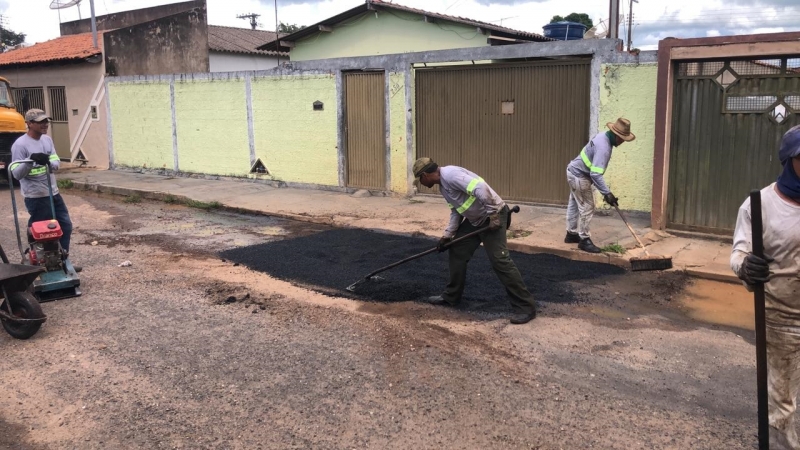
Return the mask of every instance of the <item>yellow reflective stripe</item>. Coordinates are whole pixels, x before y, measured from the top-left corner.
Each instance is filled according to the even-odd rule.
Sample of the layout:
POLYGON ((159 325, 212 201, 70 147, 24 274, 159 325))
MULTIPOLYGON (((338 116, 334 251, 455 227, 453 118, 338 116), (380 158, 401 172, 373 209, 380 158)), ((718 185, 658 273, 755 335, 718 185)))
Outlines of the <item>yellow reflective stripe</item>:
POLYGON ((22 163, 17 162, 13 162, 9 167, 12 171, 22 163))
POLYGON ((60 159, 58 155, 50 155, 49 158, 50 161, 59 161, 60 159))
POLYGON ((479 177, 470 181, 470 182, 467 187, 467 193, 471 196, 479 183, 485 181, 480 177, 479 177))
POLYGON ((585 148, 581 151, 580 156, 584 163, 591 172, 602 174, 604 173, 605 169, 601 167, 598 167, 594 166, 588 157, 586 153, 585 148))
POLYGON ((43 166, 39 167, 38 167, 31 169, 28 175, 38 175, 45 174, 46 172, 46 168, 43 166))
POLYGON ((462 214, 471 207, 474 202, 476 198, 477 197, 471 196, 458 208, 457 209, 458 214, 462 214))
MULTIPOLYGON (((467 187, 467 192, 469 195, 468 199, 460 206, 455 210, 460 214, 462 214, 470 208, 474 202, 476 198, 473 194, 478 184, 485 181, 480 177, 478 177, 471 180, 467 187)), ((448 204, 448 205, 452 210, 452 205, 448 204)))

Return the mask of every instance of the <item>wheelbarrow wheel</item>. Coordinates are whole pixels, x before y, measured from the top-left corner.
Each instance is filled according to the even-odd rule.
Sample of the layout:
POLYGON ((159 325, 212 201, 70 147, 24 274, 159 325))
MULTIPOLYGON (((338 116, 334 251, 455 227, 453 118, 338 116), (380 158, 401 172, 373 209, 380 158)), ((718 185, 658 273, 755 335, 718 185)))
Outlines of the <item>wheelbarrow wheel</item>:
MULTIPOLYGON (((14 317, 22 319, 36 319, 43 318, 44 314, 39 304, 33 296, 27 292, 15 292, 7 294, 10 297, 0 305, 4 311, 8 310, 5 302, 9 302, 14 317)), ((41 326, 42 322, 18 322, 3 319, 2 322, 3 328, 13 337, 19 339, 28 339, 37 333, 41 326)))

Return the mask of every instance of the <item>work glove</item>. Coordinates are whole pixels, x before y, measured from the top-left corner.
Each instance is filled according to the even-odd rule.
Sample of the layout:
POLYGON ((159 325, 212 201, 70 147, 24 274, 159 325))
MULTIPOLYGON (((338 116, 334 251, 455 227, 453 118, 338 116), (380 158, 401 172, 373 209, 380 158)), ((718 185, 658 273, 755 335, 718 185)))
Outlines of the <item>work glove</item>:
POLYGON ((774 262, 773 258, 765 254, 763 259, 751 253, 748 253, 737 274, 739 278, 747 284, 751 286, 769 281, 770 275, 769 263, 774 262))
POLYGON ((49 155, 42 153, 34 153, 30 155, 28 159, 32 160, 35 163, 39 165, 44 165, 49 164, 49 155))
POLYGON ((496 213, 489 216, 489 229, 493 231, 501 228, 501 223, 499 213, 496 213))
POLYGON ((453 238, 444 236, 439 239, 439 240, 436 247, 440 253, 448 249, 445 247, 452 242, 453 238))
POLYGON ((42 153, 34 153, 29 156, 29 159, 42 166, 50 164, 49 163, 49 155, 42 153))
POLYGON ((609 193, 604 195, 603 197, 606 203, 613 207, 618 207, 618 198, 614 196, 614 194, 610 192, 609 193))

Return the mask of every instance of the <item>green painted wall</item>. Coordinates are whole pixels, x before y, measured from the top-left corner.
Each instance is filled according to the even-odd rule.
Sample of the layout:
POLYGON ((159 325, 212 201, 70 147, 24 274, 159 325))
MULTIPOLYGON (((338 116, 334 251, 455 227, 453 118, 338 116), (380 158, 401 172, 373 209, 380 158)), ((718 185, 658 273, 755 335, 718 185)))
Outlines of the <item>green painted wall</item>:
POLYGON ((654 63, 645 65, 602 65, 600 80, 599 130, 607 130, 606 124, 622 117, 630 119, 632 132, 636 135, 636 141, 625 143, 615 149, 605 178, 610 188, 619 199, 622 209, 650 212, 652 201, 652 178, 654 151, 655 108, 657 67, 654 63))
POLYGON ((111 108, 113 145, 115 164, 132 167, 163 168, 173 169, 172 121, 169 83, 133 83, 127 84, 109 83, 109 94, 111 108))
POLYGON ((276 180, 291 182, 338 186, 337 113, 336 101, 337 97, 334 75, 316 75, 261 78, 252 80, 253 113, 256 153, 276 180), (318 100, 324 103, 324 111, 313 111, 313 103, 318 100))
POLYGON ((246 176, 249 172, 250 164, 245 85, 244 80, 208 81, 175 82, 175 101, 179 164, 180 171, 229 176, 246 176))
POLYGON ((390 126, 390 146, 391 156, 390 160, 391 170, 391 190, 396 193, 407 194, 408 188, 407 180, 409 169, 407 159, 406 115, 405 102, 405 82, 403 73, 391 73, 389 86, 390 126))
POLYGON ((295 47, 290 50, 290 60, 297 61, 356 56, 366 56, 458 48, 479 47, 488 46, 487 36, 477 32, 475 27, 446 22, 424 23, 422 15, 387 10, 376 13, 372 11, 333 27, 333 32, 321 32, 297 42, 295 47))

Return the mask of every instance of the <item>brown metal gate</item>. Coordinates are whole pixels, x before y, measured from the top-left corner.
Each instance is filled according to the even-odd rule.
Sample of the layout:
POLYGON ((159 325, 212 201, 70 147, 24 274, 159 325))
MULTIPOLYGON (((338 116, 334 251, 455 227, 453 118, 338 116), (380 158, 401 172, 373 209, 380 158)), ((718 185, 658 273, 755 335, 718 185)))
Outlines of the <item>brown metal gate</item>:
POLYGON ((18 112, 24 116, 25 112, 30 109, 38 109, 45 110, 44 91, 43 87, 30 87, 28 88, 12 88, 15 105, 18 112))
POLYGON ((668 226, 675 229, 727 234, 733 231, 739 207, 752 189, 761 188, 775 181, 781 169, 777 156, 781 137, 789 128, 800 123, 800 58, 777 58, 767 59, 684 62, 677 64, 674 87, 669 169, 668 226))
POLYGON ((48 90, 50 103, 51 129, 50 134, 54 142, 56 152, 61 159, 69 160, 71 156, 71 146, 69 128, 69 121, 65 87, 49 87, 48 90))
POLYGON ((386 190, 386 172, 387 150, 385 119, 385 78, 383 72, 354 72, 344 74, 345 96, 346 138, 346 183, 348 187, 386 190))
MULTIPOLYGON (((578 153, 589 137, 589 111, 590 59, 574 59, 520 64, 500 64, 447 67, 416 70, 416 105, 417 155, 431 157, 441 165, 456 165, 464 167, 480 175, 504 198, 552 204, 565 204, 569 194, 565 178, 566 166, 578 153)), ((421 186, 421 192, 431 192, 421 186)))

